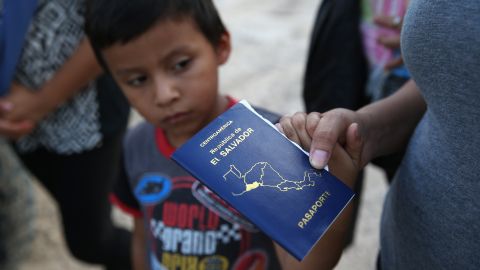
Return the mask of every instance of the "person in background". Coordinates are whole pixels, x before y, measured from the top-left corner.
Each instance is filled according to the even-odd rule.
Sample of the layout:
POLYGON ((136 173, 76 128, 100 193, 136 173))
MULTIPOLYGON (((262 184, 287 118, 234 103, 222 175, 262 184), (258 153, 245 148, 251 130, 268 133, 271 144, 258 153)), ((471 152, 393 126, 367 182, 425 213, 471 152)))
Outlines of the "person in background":
MULTIPOLYGON (((362 18, 360 27, 361 29, 364 51, 369 65, 369 77, 366 88, 367 94, 370 98, 372 102, 388 96, 392 94, 407 82, 410 77, 409 72, 403 64, 400 49, 400 34, 402 22, 408 5, 408 0, 362 0, 362 18)), ((388 175, 390 179, 394 175, 388 175)))
MULTIPOLYGON (((29 253, 34 233, 33 228, 34 220, 33 201, 34 197, 32 183, 29 175, 21 164, 7 141, 0 134, 0 269, 17 269, 23 260, 29 253)), ((0 12, 0 97, 4 96, 8 91, 28 28, 37 4, 35 0, 16 1, 9 0, 0 2, 0 9, 4 12, 0 12)), ((21 128, 23 124, 18 124, 16 128, 21 128)))
POLYGON ((83 30, 85 5, 84 1, 68 0, 39 0, 30 26, 25 38, 23 49, 7 96, 0 98, 0 134, 11 139, 17 153, 25 165, 46 188, 58 204, 66 243, 73 256, 84 262, 103 265, 108 269, 130 269, 130 232, 114 227, 110 216, 111 206, 108 199, 118 165, 121 142, 128 118, 129 108, 127 102, 111 79, 103 75, 83 30))

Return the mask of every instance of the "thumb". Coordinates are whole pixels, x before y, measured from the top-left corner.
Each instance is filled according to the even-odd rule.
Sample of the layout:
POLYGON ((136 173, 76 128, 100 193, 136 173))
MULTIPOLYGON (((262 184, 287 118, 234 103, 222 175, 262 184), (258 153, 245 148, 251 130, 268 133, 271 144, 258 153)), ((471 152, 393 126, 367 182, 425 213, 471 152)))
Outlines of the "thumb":
POLYGON ((337 143, 343 144, 345 141, 345 132, 351 121, 345 110, 341 109, 336 109, 326 113, 323 117, 322 117, 311 135, 312 139, 310 150, 310 162, 313 167, 320 170, 326 166, 330 158, 337 143))
POLYGON ((13 107, 14 107, 13 103, 10 102, 5 100, 0 100, 0 116, 9 112, 12 111, 13 107))
POLYGON ((363 140, 360 135, 358 123, 353 123, 348 127, 347 131, 346 144, 345 149, 355 166, 360 169, 363 165, 362 162, 363 140))
POLYGON ((321 169, 325 167, 330 157, 331 153, 332 150, 328 151, 329 150, 315 149, 310 154, 310 162, 313 167, 317 169, 321 169))

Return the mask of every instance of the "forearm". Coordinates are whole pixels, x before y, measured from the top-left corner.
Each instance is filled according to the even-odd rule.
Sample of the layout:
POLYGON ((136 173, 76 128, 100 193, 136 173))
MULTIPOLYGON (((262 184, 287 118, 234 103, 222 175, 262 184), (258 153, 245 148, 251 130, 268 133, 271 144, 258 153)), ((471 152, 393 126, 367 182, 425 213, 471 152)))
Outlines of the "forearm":
POLYGON ((426 109, 426 104, 417 87, 414 81, 410 80, 400 89, 393 95, 378 102, 373 103, 362 108, 357 111, 365 126, 362 130, 366 131, 365 138, 365 149, 369 160, 376 157, 403 149, 408 142, 413 131, 422 117, 426 109))
POLYGON ((48 104, 50 110, 53 110, 76 94, 85 86, 103 72, 96 59, 93 50, 87 38, 84 38, 75 53, 70 58, 56 73, 52 78, 43 85, 38 93, 48 104))

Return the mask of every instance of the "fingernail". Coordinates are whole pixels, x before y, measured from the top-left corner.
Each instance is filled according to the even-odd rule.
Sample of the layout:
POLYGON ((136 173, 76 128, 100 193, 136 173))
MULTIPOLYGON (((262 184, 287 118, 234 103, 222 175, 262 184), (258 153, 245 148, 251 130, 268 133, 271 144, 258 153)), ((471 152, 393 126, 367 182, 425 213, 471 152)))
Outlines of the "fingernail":
POLYGON ((13 108, 13 104, 9 102, 0 102, 0 107, 5 111, 11 111, 13 108))
POLYGON ((327 158, 328 160, 329 153, 325 151, 321 150, 315 150, 310 156, 310 162, 312 166, 318 169, 324 168, 326 164, 327 158))
POLYGON ((399 16, 394 16, 392 19, 392 25, 395 27, 399 27, 401 23, 402 18, 399 16))
POLYGON ((354 123, 355 126, 356 124, 356 126, 354 130, 354 135, 356 140, 360 140, 361 138, 359 132, 358 123, 354 123))
POLYGON ((284 133, 283 130, 283 129, 280 123, 276 123, 275 126, 278 131, 282 133, 284 133))

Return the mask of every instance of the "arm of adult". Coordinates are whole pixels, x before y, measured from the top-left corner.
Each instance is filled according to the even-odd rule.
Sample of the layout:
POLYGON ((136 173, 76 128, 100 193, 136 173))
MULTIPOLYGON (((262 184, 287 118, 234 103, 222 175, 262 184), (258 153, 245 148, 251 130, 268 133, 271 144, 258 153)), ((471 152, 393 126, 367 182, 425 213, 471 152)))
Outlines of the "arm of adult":
POLYGON ((349 149, 347 134, 347 129, 354 123, 358 123, 359 133, 364 144, 359 163, 363 167, 372 159, 379 156, 395 152, 406 145, 413 131, 426 110, 426 104, 415 82, 410 80, 392 96, 370 104, 362 108, 355 112, 343 109, 335 109, 318 116, 318 124, 309 127, 307 133, 311 137, 310 160, 313 167, 318 168, 322 168, 326 166, 337 143, 344 145, 346 149, 349 149))
POLYGON ((132 254, 133 270, 147 270, 148 268, 147 266, 146 243, 143 220, 142 218, 134 218, 134 226, 132 234, 132 254))
MULTIPOLYGON (((414 81, 409 81, 395 94, 390 97, 364 107, 355 112, 350 110, 340 109, 334 109, 323 114, 317 113, 304 114, 298 113, 290 117, 284 117, 277 126, 285 135, 306 149, 310 148, 310 159, 313 166, 317 168, 322 168, 328 163, 332 173, 349 186, 353 187, 359 169, 363 167, 374 157, 394 151, 405 145, 426 109, 426 105, 414 81)), ((280 247, 276 247, 283 270, 298 269, 304 270, 315 269, 332 269, 340 258, 343 248, 344 239, 350 223, 352 210, 350 205, 342 213, 325 235, 315 246, 311 252, 302 262, 298 262, 280 247)))
POLYGON ((7 125, 5 121, 17 122, 24 121, 29 121, 34 125, 59 106, 72 97, 91 81, 101 74, 102 70, 96 59, 92 48, 87 38, 84 38, 76 51, 70 58, 57 72, 52 78, 43 85, 39 91, 31 91, 24 86, 13 82, 10 94, 5 98, 0 99, 0 112, 4 129, 0 129, 0 134, 7 135, 15 130, 8 130, 11 125, 7 125))
MULTIPOLYGON (((276 250, 283 270, 317 270, 330 269, 334 268, 340 258, 352 218, 353 205, 349 204, 330 227, 323 237, 317 243, 307 256, 300 262, 287 253, 284 249, 276 244, 276 250)), ((345 149, 339 145, 335 148, 329 163, 330 171, 351 188, 354 186, 360 167, 359 161, 363 143, 358 133, 358 124, 352 124, 347 131, 350 149, 345 149)), ((307 126, 313 125, 317 125, 320 118, 308 118, 304 113, 298 113, 291 117, 283 117, 280 125, 277 125, 281 131, 285 130, 291 130, 293 123, 295 126, 296 137, 294 141, 305 147, 310 145, 308 139, 303 141, 297 140, 306 134, 307 126)))

